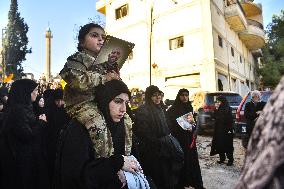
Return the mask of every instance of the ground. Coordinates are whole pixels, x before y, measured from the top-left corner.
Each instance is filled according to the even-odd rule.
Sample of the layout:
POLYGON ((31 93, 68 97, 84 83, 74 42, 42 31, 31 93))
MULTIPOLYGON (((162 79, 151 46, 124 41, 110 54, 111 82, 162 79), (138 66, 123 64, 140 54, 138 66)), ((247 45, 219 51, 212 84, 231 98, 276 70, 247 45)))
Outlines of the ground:
POLYGON ((225 164, 220 165, 216 163, 218 160, 219 155, 210 156, 211 143, 212 137, 208 136, 198 136, 197 143, 199 158, 204 186, 207 189, 233 189, 240 175, 241 170, 243 163, 245 151, 241 144, 241 140, 236 138, 234 141, 234 157, 235 161, 233 166, 228 166, 225 164))

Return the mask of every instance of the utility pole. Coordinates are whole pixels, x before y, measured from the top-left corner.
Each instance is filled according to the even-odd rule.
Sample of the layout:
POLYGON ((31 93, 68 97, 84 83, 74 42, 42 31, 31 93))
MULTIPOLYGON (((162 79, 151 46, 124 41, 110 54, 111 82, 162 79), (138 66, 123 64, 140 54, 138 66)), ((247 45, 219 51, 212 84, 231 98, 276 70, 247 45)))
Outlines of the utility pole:
POLYGON ((2 63, 1 61, 2 67, 2 81, 3 83, 6 75, 6 66, 5 59, 6 61, 5 56, 5 55, 4 40, 5 42, 4 37, 4 36, 6 32, 7 28, 5 27, 6 28, 2 28, 1 34, 2 38, 2 52, 1 50, 2 56, 2 63))
POLYGON ((150 33, 149 44, 150 42, 149 47, 149 64, 150 80, 150 86, 152 83, 152 39, 153 23, 153 3, 152 1, 150 12, 150 33))

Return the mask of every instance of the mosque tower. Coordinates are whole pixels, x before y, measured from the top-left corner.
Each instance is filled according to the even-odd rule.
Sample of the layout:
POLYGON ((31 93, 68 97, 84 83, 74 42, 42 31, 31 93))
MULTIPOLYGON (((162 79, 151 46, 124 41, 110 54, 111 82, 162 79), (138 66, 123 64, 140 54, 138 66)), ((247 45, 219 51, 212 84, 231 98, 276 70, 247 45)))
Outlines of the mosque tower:
POLYGON ((51 38, 53 37, 51 31, 49 27, 48 27, 45 33, 46 43, 46 62, 45 77, 47 82, 50 81, 51 73, 51 38))

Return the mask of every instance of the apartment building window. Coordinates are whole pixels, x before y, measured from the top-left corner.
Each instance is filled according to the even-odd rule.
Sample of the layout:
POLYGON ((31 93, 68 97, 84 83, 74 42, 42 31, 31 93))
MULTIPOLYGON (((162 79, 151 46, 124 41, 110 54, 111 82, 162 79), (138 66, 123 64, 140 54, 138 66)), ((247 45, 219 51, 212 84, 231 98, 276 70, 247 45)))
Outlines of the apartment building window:
POLYGON ((234 50, 231 46, 231 54, 234 58, 234 50))
POLYGON ((250 88, 249 83, 250 83, 249 80, 246 80, 246 84, 248 88, 250 88))
POLYGON ((177 37, 169 40, 169 49, 171 50, 183 47, 184 45, 184 37, 182 36, 178 37, 177 37))
POLYGON ((218 34, 218 40, 219 46, 223 48, 223 41, 222 36, 221 38, 218 34))
POLYGON ((240 63, 242 63, 242 57, 240 55, 240 63))
POLYGON ((128 15, 128 4, 126 4, 122 6, 116 9, 115 8, 115 12, 116 20, 124 17, 128 15))

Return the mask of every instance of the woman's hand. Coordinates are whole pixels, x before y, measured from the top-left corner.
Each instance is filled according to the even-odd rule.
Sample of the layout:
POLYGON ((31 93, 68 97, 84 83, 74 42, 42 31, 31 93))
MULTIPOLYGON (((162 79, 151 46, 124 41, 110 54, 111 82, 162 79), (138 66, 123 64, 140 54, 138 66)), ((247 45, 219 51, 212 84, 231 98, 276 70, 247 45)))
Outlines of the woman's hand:
POLYGON ((120 181, 121 181, 122 185, 121 189, 122 188, 126 185, 126 178, 123 172, 123 170, 119 170, 117 173, 118 176, 120 181))
POLYGON ((136 161, 129 157, 125 156, 123 156, 124 158, 124 163, 122 169, 123 170, 128 172, 135 173, 136 171, 140 171, 139 166, 138 166, 136 161))
POLYGON ((120 78, 119 74, 112 70, 113 71, 107 72, 106 76, 106 80, 109 81, 114 79, 119 80, 120 78))
POLYGON ((43 121, 47 122, 46 115, 45 114, 41 114, 40 116, 39 114, 39 120, 43 120, 43 121))

